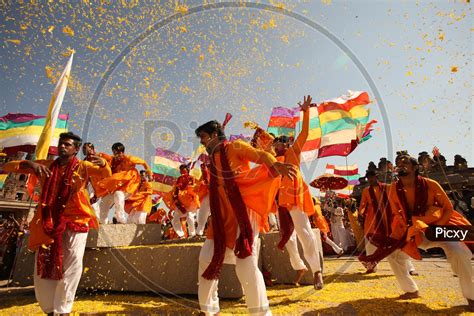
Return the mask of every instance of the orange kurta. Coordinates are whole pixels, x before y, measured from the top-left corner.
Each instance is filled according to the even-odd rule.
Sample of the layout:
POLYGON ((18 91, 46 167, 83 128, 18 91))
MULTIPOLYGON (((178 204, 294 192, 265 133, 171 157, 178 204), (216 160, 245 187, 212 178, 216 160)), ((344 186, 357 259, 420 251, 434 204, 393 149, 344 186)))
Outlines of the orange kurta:
MULTIPOLYGON (((408 227, 407 243, 402 250, 415 259, 421 259, 417 246, 422 243, 423 233, 429 225, 471 225, 468 220, 455 211, 449 199, 439 183, 431 179, 425 178, 427 182, 428 190, 427 210, 425 216, 413 216, 412 221, 413 225, 409 228, 408 224, 406 212, 403 208, 396 191, 396 183, 391 185, 389 191, 389 199, 393 215, 392 228, 392 237, 398 239, 403 238, 408 227)), ((415 187, 411 188, 405 188, 405 194, 408 205, 413 210, 415 206, 415 187)))
MULTIPOLYGON (((262 227, 272 207, 279 187, 281 183, 280 177, 272 177, 269 168, 277 161, 274 157, 268 153, 254 148, 243 141, 238 140, 227 144, 227 156, 231 169, 234 173, 235 181, 238 186, 244 202, 248 209, 254 212, 260 219, 260 223, 262 227), (250 162, 264 165, 251 169, 250 162)), ((222 168, 219 151, 215 151, 214 157, 218 174, 218 197, 220 204, 221 214, 224 224, 224 229, 226 236, 226 246, 232 250, 235 245, 235 241, 237 237, 238 223, 225 190, 223 177, 221 172, 222 168)), ((213 239, 212 221, 211 220, 207 234, 207 238, 213 239)))
POLYGON ((316 202, 314 205, 315 214, 314 212, 313 217, 314 218, 313 222, 316 226, 321 232, 328 233, 330 230, 329 226, 325 218, 322 213, 320 201, 316 198, 315 197, 316 202))
MULTIPOLYGON (((152 172, 148 165, 144 160, 134 156, 124 155, 120 163, 116 166, 115 170, 112 170, 113 174, 109 177, 100 181, 96 184, 95 191, 96 196, 102 197, 115 192, 116 191, 122 191, 130 194, 134 194, 137 191, 140 184, 140 176, 138 171, 135 167, 138 165, 142 165, 150 176, 152 172)), ((112 158, 111 156, 102 153, 101 156, 111 164, 112 158)))
MULTIPOLYGON (((96 195, 96 193, 97 183, 104 179, 102 178, 104 177, 94 176, 90 176, 89 180, 94 191, 94 195, 96 195)), ((112 159, 112 157, 103 153, 98 153, 97 156, 101 158, 105 159, 105 160, 110 167, 111 157, 112 159)))
MULTIPOLYGON (((89 177, 94 176, 105 178, 111 175, 110 167, 106 163, 105 167, 99 167, 87 161, 80 161, 72 177, 72 182, 71 195, 67 203, 63 214, 66 220, 79 224, 83 224, 87 225, 91 228, 98 228, 98 223, 94 212, 90 204, 87 190, 87 186, 89 177)), ((48 245, 54 240, 44 233, 43 229, 41 204, 38 204, 37 210, 32 220, 29 225, 30 229, 30 234, 28 247, 33 251, 37 250, 40 245, 48 245)), ((21 161, 13 161, 3 165, 3 170, 7 172, 26 173, 34 173, 29 169, 25 169, 20 167, 21 161)), ((54 160, 38 160, 34 162, 44 165, 48 167, 52 164, 54 160)), ((40 180, 41 186, 43 186, 46 179, 44 175, 40 180)))
POLYGON ((283 158, 278 156, 278 161, 283 161, 291 164, 297 167, 297 174, 294 181, 287 177, 284 177, 281 182, 281 186, 278 197, 279 205, 285 207, 290 210, 294 207, 304 211, 309 216, 314 215, 315 210, 311 195, 308 187, 303 178, 300 170, 301 154, 302 149, 309 135, 309 108, 303 114, 303 122, 302 129, 295 142, 286 152, 283 158))
POLYGON ((137 192, 130 197, 125 201, 125 210, 128 214, 133 211, 137 211, 146 212, 148 215, 151 211, 152 205, 152 200, 151 196, 153 192, 152 184, 147 181, 142 181, 139 187, 137 192))

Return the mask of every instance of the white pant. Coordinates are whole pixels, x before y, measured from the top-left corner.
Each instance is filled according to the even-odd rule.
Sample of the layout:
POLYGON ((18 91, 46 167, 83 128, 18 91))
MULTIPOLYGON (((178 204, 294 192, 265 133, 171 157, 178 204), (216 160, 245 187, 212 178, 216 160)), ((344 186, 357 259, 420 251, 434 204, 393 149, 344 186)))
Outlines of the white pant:
MULTIPOLYGON (((440 242, 430 241, 423 235, 423 243, 418 247, 425 250, 432 248, 439 247, 443 249, 454 273, 458 276, 463 296, 468 299, 474 300, 474 285, 472 281, 472 273, 471 260, 472 254, 468 247, 463 242, 440 242)), ((413 292, 418 290, 418 287, 409 273, 407 262, 409 257, 405 253, 398 249, 387 258, 397 279, 402 290, 406 292, 413 292)))
MULTIPOLYGON (((271 315, 263 276, 258 267, 259 229, 258 222, 258 218, 252 211, 248 211, 254 237, 254 241, 252 251, 252 255, 243 259, 237 258, 232 249, 226 248, 224 263, 229 264, 235 264, 237 276, 242 286, 247 306, 251 315, 271 315)), ((208 315, 212 315, 219 312, 218 284, 218 280, 208 280, 203 278, 202 275, 211 261, 214 249, 214 240, 206 239, 201 250, 199 258, 198 281, 198 297, 201 310, 208 315)))
POLYGON ((100 224, 108 224, 109 220, 108 219, 109 211, 112 205, 115 204, 115 216, 118 223, 126 223, 125 208, 124 210, 125 204, 125 200, 131 195, 122 191, 117 191, 112 194, 110 194, 102 198, 100 202, 100 224))
POLYGON ((189 211, 184 214, 180 211, 176 209, 173 214, 173 218, 171 222, 173 227, 173 228, 179 237, 183 237, 185 235, 181 222, 181 218, 185 217, 187 222, 188 228, 188 235, 191 237, 196 235, 195 224, 195 213, 193 212, 189 212, 189 211))
POLYGON ((344 251, 341 247, 340 247, 332 240, 328 237, 325 237, 327 238, 323 241, 331 247, 336 254, 339 254, 344 251))
POLYGON ((335 223, 331 222, 331 231, 333 238, 334 242, 345 251, 349 248, 351 243, 348 232, 347 231, 342 222, 339 222, 335 223))
POLYGON ((91 205, 94 211, 95 215, 100 222, 100 198, 97 202, 91 205))
MULTIPOLYGON (((377 249, 378 248, 374 245, 365 237, 365 243, 366 255, 368 256, 373 254, 377 249)), ((408 271, 411 272, 415 271, 415 268, 409 256, 407 256, 405 263, 407 266, 408 271)))
POLYGON ((277 216, 275 214, 271 213, 270 213, 268 217, 268 221, 269 223, 270 229, 278 229, 277 216))
POLYGON ((199 235, 203 235, 205 227, 206 224, 210 213, 210 205, 209 194, 208 194, 201 200, 200 207, 200 208, 197 213, 197 232, 195 232, 199 235))
POLYGON ((67 229, 63 236, 63 278, 59 280, 43 279, 37 275, 37 252, 35 256, 34 279, 35 296, 41 308, 44 313, 53 313, 62 314, 71 312, 76 292, 82 273, 83 263, 83 259, 88 233, 79 233, 73 232, 67 229))
POLYGON ((143 211, 131 211, 129 215, 128 216, 127 223, 134 224, 146 224, 147 212, 143 211))
POLYGON ((305 212, 295 207, 290 210, 290 215, 294 225, 294 230, 292 235, 286 244, 286 248, 289 254, 292 267, 295 270, 307 269, 299 254, 296 237, 297 235, 302 247, 305 258, 310 266, 312 273, 319 272, 321 271, 321 266, 320 255, 315 236, 308 218, 305 212))

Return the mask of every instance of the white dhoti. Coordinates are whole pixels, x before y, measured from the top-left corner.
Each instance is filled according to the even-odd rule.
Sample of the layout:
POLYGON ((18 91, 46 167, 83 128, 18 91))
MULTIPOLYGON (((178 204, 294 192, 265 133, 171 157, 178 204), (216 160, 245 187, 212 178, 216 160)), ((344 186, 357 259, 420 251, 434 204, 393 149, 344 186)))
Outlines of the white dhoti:
POLYGON ((101 199, 98 200, 98 201, 93 204, 91 204, 92 207, 96 216, 96 217, 99 221, 100 223, 100 203, 101 199))
POLYGON ((331 247, 336 254, 341 254, 344 250, 340 247, 332 240, 328 237, 325 237, 327 238, 323 241, 331 247))
POLYGON ((110 209, 113 203, 114 204, 115 212, 115 216, 118 223, 127 223, 125 212, 125 201, 131 195, 122 191, 117 191, 112 194, 110 194, 102 198, 100 202, 100 224, 108 224, 109 222, 108 218, 110 209))
POLYGON ((128 216, 127 223, 134 224, 146 224, 147 212, 143 211, 137 211, 133 210, 135 211, 131 211, 128 216))
POLYGON ((184 237, 185 233, 181 224, 181 218, 186 218, 186 220, 188 227, 188 233, 189 237, 195 236, 196 234, 195 223, 195 212, 189 211, 184 214, 180 211, 177 208, 173 213, 173 218, 171 221, 173 228, 179 237, 184 237))
POLYGON ((43 312, 48 314, 49 313, 62 314, 71 313, 76 291, 82 274, 83 264, 83 259, 88 233, 79 233, 73 232, 67 229, 63 236, 63 278, 59 280, 43 279, 37 275, 37 252, 35 256, 34 279, 35 296, 43 312))
POLYGON ((342 221, 338 222, 331 222, 331 231, 333 238, 334 242, 345 251, 349 248, 350 244, 350 242, 348 234, 346 230, 342 221))
POLYGON ((197 229, 196 233, 201 236, 204 234, 204 230, 209 216, 210 214, 210 205, 209 194, 207 194, 201 201, 200 205, 200 209, 197 212, 197 229))
MULTIPOLYGON (((251 315, 271 315, 263 276, 258 267, 258 248, 260 243, 258 242, 259 228, 257 216, 251 211, 249 211, 249 217, 252 227, 254 237, 254 241, 252 251, 252 255, 243 259, 237 258, 232 249, 226 248, 224 263, 229 264, 235 264, 237 276, 243 288, 244 293, 247 306, 251 315)), ((199 258, 198 281, 198 297, 201 310, 208 315, 212 315, 219 312, 219 301, 217 289, 218 287, 218 280, 208 280, 203 278, 202 275, 210 263, 213 256, 214 248, 214 240, 206 239, 201 250, 199 258)))
MULTIPOLYGON (((423 237, 423 242, 418 247, 425 250, 432 248, 438 247, 443 249, 454 273, 458 276, 462 293, 465 298, 472 300, 474 299, 474 285, 472 281, 472 269, 471 262, 472 254, 468 247, 463 242, 453 242, 431 241, 424 236, 423 237)), ((408 292, 413 292, 419 290, 415 283, 409 272, 410 266, 407 262, 409 257, 399 249, 387 258, 403 291, 408 292)))
POLYGON ((313 274, 316 272, 321 272, 321 262, 320 249, 318 249, 318 244, 310 223, 306 213, 296 207, 295 207, 290 210, 290 215, 292 219, 294 227, 294 230, 285 246, 285 247, 288 252, 292 268, 297 271, 300 270, 307 269, 306 266, 299 253, 297 241, 297 236, 302 246, 304 255, 308 263, 313 274))

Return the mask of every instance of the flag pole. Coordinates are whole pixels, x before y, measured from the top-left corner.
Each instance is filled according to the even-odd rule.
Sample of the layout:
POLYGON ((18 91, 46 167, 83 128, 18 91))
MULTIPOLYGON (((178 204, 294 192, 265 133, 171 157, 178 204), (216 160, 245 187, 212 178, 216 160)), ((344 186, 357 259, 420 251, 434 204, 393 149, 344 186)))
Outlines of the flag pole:
MULTIPOLYGON (((347 172, 348 168, 348 163, 347 156, 345 156, 346 170, 347 172)), ((349 193, 349 197, 352 193, 352 189, 349 189, 350 195, 349 193)), ((349 184, 348 185, 349 187, 349 184)))

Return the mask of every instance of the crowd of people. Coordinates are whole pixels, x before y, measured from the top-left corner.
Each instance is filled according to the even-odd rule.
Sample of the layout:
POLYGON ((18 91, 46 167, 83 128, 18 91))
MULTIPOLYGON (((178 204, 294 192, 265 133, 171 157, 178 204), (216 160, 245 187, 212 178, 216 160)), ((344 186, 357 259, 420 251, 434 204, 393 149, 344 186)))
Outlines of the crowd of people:
POLYGON ((318 228, 323 242, 339 256, 363 244, 366 250, 358 257, 370 273, 375 272, 380 261, 386 258, 403 292, 399 299, 411 299, 419 296, 418 288, 412 276, 416 274, 410 260, 421 258, 418 248, 442 247, 454 272, 459 278, 462 293, 472 310, 474 306, 474 293, 472 281, 471 250, 461 241, 450 242, 428 240, 424 233, 432 225, 470 226, 469 221, 454 209, 446 193, 437 182, 419 175, 419 161, 402 152, 396 157, 395 168, 398 178, 389 185, 379 182, 374 171, 369 170, 366 175, 369 185, 363 192, 359 207, 356 202, 327 195, 322 202, 312 196, 300 170, 301 152, 309 131, 309 111, 312 99, 309 95, 299 104, 303 115, 302 130, 293 142, 286 136, 275 137, 270 143, 237 141, 226 141, 225 126, 216 121, 210 121, 198 127, 195 132, 208 154, 208 162, 200 165, 202 176, 198 179, 191 177, 189 164, 179 167, 180 175, 171 191, 161 197, 171 212, 157 206, 151 214, 153 192, 150 181, 154 174, 143 159, 125 154, 125 146, 119 142, 112 145, 112 155, 96 152, 93 143, 83 144, 80 137, 70 132, 61 134, 58 145, 58 158, 54 160, 26 161, 14 161, 6 163, 3 168, 6 172, 34 173, 40 180, 42 191, 35 216, 30 224, 29 248, 36 252, 34 279, 37 300, 45 313, 70 313, 76 291, 82 272, 82 263, 88 231, 102 224, 110 224, 110 208, 114 209, 116 223, 137 223, 156 222, 167 226, 165 237, 178 239, 206 236, 199 257, 198 298, 201 311, 207 314, 219 313, 218 282, 223 263, 235 264, 237 276, 243 288, 248 309, 251 314, 262 315, 271 314, 264 278, 258 267, 259 234, 278 227, 281 237, 278 247, 288 251, 296 285, 308 269, 298 253, 297 240, 301 243, 304 256, 313 276, 314 290, 324 288, 322 269, 323 260, 313 228, 318 228), (82 147, 85 158, 81 160, 76 156, 82 147), (138 171, 136 165, 142 166, 144 170, 138 171))

